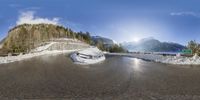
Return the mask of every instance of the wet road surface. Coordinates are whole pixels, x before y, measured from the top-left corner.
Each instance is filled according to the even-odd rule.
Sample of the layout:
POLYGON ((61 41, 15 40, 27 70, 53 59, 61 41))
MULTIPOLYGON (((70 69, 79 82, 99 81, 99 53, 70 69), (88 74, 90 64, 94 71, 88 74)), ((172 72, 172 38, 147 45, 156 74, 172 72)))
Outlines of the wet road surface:
POLYGON ((145 61, 133 58, 116 56, 107 56, 105 61, 101 63, 92 65, 86 65, 82 66, 73 64, 72 60, 67 55, 63 54, 61 55, 56 55, 52 56, 48 55, 29 59, 23 61, 0 65, 0 99, 8 100, 17 99, 22 100, 20 99, 53 100, 81 100, 79 99, 88 100, 102 100, 100 99, 107 100, 200 100, 200 66, 186 66, 170 65, 164 64, 145 61))

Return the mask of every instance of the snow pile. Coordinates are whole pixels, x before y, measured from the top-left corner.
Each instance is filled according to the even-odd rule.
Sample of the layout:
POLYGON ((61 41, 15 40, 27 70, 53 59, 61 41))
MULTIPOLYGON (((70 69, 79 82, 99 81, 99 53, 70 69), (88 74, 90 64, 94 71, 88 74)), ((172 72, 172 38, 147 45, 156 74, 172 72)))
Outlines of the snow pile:
POLYGON ((158 62, 162 63, 171 64, 187 65, 200 65, 200 57, 197 55, 192 56, 194 57, 187 57, 181 56, 177 54, 177 56, 167 56, 152 54, 142 54, 138 53, 140 54, 134 53, 134 54, 118 53, 108 53, 106 54, 112 55, 127 56, 141 59, 146 60, 158 62))
POLYGON ((44 51, 35 53, 31 53, 23 55, 21 54, 17 56, 10 56, 4 57, 0 57, 0 64, 13 62, 18 61, 24 60, 27 59, 34 57, 39 56, 50 54, 52 55, 53 54, 57 54, 68 53, 73 52, 78 50, 67 50, 59 51, 53 50, 55 51, 44 51))
POLYGON ((193 57, 193 59, 198 59, 199 57, 196 53, 193 57))
POLYGON ((94 47, 90 47, 90 48, 85 49, 72 54, 71 57, 73 61, 77 64, 87 65, 89 64, 93 64, 101 62, 105 60, 105 56, 104 55, 98 48, 94 47))
POLYGON ((96 56, 104 54, 96 47, 90 47, 92 48, 88 48, 80 51, 78 53, 87 55, 96 56))

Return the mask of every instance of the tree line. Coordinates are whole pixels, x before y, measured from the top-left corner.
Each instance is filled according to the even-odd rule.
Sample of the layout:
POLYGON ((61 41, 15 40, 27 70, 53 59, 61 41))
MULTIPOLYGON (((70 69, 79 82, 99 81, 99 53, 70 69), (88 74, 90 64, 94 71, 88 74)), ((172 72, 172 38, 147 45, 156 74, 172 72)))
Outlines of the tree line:
POLYGON ((200 56, 200 44, 194 40, 192 40, 188 42, 187 48, 193 51, 192 52, 193 55, 196 54, 200 56))

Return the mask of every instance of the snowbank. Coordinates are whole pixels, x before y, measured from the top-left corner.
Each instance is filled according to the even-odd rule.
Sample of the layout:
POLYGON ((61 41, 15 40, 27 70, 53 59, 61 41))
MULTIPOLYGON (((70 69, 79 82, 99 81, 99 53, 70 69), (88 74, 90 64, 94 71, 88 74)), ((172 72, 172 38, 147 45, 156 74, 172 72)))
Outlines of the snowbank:
POLYGON ((96 47, 92 47, 79 51, 78 52, 78 53, 88 55, 94 56, 98 56, 104 54, 96 47))
POLYGON ((50 54, 52 55, 53 54, 57 54, 68 53, 73 52, 78 50, 65 50, 61 51, 55 50, 53 51, 44 51, 35 53, 31 53, 23 55, 14 56, 0 57, 0 64, 13 62, 18 61, 24 60, 27 59, 34 57, 39 56, 50 54))
POLYGON ((72 54, 71 57, 74 62, 74 63, 84 65, 93 64, 101 62, 105 60, 105 56, 104 55, 98 48, 94 47, 90 47, 90 48, 85 49, 72 54))
POLYGON ((137 53, 133 54, 119 53, 107 53, 105 54, 112 55, 127 56, 141 59, 153 61, 162 63, 171 64, 186 65, 200 65, 200 57, 196 55, 194 57, 190 57, 176 56, 165 56, 153 54, 135 54, 137 53))

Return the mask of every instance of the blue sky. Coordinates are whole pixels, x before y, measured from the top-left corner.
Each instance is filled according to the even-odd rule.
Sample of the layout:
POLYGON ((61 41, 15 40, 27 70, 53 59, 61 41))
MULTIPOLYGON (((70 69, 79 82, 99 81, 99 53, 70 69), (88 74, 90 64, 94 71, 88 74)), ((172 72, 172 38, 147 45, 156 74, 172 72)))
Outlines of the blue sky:
POLYGON ((69 27, 76 31, 88 31, 94 35, 98 35, 110 38, 118 42, 131 41, 137 40, 143 38, 149 37, 153 37, 161 41, 165 41, 176 42, 181 44, 186 45, 188 41, 192 40, 196 40, 200 42, 200 0, 0 0, 0 39, 4 38, 7 34, 7 31, 14 26, 25 23, 40 23, 40 22, 56 24, 64 25, 65 27, 69 27))

